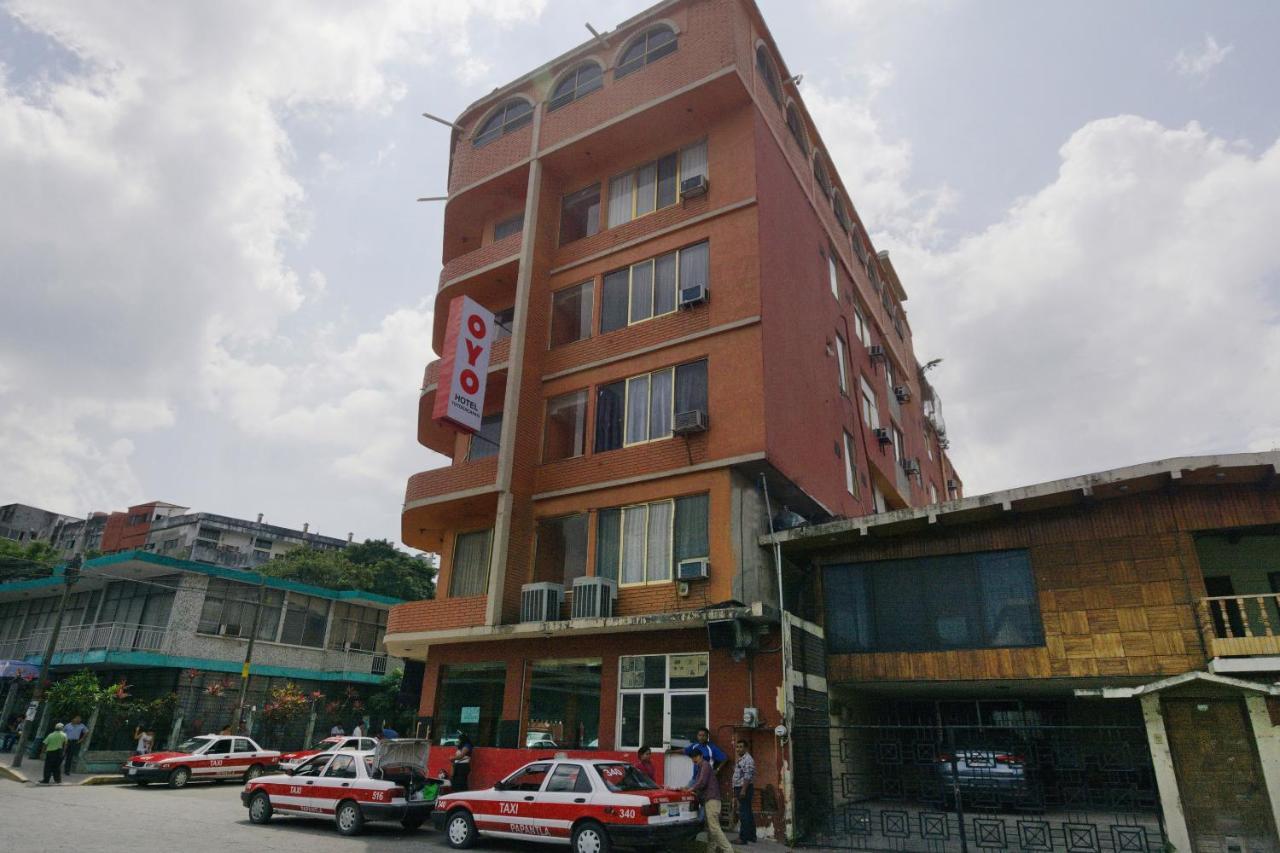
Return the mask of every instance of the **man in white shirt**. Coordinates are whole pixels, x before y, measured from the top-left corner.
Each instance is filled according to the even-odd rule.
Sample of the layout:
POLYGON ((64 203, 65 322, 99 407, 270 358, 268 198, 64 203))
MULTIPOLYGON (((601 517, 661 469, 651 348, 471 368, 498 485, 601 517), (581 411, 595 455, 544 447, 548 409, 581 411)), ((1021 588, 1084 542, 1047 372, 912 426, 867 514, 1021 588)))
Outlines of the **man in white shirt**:
POLYGON ((354 727, 352 732, 352 736, 357 738, 363 736, 363 728, 361 722, 358 721, 354 727))
POLYGON ((67 738, 67 743, 65 749, 65 775, 70 775, 88 728, 83 723, 80 715, 75 715, 70 723, 64 726, 63 732, 67 738))
POLYGON ((337 737, 343 736, 345 734, 345 730, 341 724, 335 724, 331 729, 330 736, 337 737))

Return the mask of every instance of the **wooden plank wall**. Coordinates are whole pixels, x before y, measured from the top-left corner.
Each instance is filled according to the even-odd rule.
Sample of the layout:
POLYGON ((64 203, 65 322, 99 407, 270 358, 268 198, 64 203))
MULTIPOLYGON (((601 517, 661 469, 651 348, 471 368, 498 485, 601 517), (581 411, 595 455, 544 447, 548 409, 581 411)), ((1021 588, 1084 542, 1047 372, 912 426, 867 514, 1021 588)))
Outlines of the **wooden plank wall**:
POLYGON ((1024 679, 1053 677, 1158 676, 1205 668, 1207 660, 1194 605, 1205 593, 1193 538, 1194 531, 1280 523, 1280 491, 1254 486, 1191 486, 1102 500, 1063 508, 1023 513, 1011 512, 996 520, 947 528, 943 523, 927 532, 896 538, 850 538, 850 545, 815 555, 814 562, 825 564, 1016 548, 1029 549, 1036 582, 1046 644, 1038 648, 832 655, 827 678, 833 681, 1024 679))

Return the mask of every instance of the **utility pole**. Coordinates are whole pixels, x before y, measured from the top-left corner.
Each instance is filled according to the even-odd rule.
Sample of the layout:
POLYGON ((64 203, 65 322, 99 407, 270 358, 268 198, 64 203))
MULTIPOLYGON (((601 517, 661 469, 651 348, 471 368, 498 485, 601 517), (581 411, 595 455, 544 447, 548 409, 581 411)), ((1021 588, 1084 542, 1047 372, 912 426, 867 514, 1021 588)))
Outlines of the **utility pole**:
POLYGON ((32 702, 24 719, 19 738, 11 764, 15 768, 21 768, 24 752, 29 740, 41 704, 48 685, 48 673, 59 636, 67 604, 72 587, 79 578, 82 559, 80 555, 76 553, 64 568, 64 584, 53 628, 45 647, 40 671, 32 702))
POLYGON ((259 595, 252 622, 250 635, 241 672, 241 683, 233 730, 233 734, 240 734, 249 683, 250 667, 260 616, 265 603, 266 585, 264 576, 260 576, 259 595))

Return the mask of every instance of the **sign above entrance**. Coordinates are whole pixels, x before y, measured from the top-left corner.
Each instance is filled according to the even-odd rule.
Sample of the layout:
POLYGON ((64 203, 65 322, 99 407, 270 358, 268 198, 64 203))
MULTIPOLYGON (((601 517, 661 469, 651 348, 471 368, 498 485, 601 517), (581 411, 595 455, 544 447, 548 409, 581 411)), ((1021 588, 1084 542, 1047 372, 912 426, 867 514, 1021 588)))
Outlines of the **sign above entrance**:
POLYGON ((494 323, 494 314, 466 296, 458 296, 450 304, 435 402, 432 413, 432 420, 469 433, 478 432, 481 425, 494 323))

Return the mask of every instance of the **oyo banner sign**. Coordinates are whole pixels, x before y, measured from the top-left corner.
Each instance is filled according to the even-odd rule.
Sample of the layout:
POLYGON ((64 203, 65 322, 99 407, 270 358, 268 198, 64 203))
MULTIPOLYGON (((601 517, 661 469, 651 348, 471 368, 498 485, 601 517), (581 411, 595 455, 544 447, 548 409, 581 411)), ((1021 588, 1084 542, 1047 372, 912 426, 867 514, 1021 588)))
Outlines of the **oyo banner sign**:
POLYGON ((432 417, 435 421, 449 424, 460 430, 473 433, 480 431, 494 323, 494 314, 466 296, 460 296, 451 301, 432 417))

